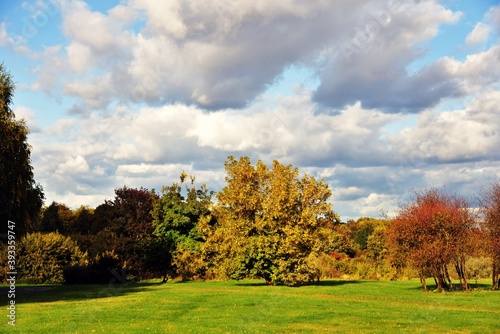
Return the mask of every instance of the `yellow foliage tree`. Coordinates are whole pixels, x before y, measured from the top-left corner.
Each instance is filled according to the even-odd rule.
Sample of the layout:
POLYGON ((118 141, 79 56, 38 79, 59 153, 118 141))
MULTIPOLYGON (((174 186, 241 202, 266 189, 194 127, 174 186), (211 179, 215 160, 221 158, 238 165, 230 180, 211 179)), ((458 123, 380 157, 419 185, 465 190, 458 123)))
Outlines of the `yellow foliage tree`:
POLYGON ((206 241, 203 246, 203 253, 217 275, 227 278, 240 279, 245 277, 264 278, 268 284, 283 283, 289 285, 299 285, 312 281, 318 274, 316 257, 323 251, 333 224, 340 220, 332 210, 331 203, 327 202, 332 193, 324 180, 318 181, 313 177, 306 175, 299 177, 299 171, 290 165, 286 166, 274 161, 271 170, 260 160, 254 167, 248 157, 242 157, 238 160, 231 156, 225 164, 227 184, 217 196, 217 203, 212 210, 217 222, 215 226, 201 224, 200 229, 205 235, 206 241))

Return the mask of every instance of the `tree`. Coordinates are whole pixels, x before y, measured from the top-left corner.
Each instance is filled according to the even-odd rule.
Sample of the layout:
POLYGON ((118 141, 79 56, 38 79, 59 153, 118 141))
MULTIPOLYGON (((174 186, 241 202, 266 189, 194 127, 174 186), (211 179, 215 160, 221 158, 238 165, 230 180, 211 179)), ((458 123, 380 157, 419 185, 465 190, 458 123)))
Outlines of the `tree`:
POLYGON ((70 266, 83 265, 87 265, 87 254, 81 251, 77 244, 69 237, 64 236, 56 232, 44 234, 37 232, 27 234, 21 239, 18 253, 18 257, 20 280, 27 283, 35 283, 39 284, 48 283, 64 283, 64 277, 63 272, 65 267, 70 266))
POLYGON ((217 202, 212 211, 217 221, 214 227, 205 226, 200 229, 205 233, 206 241, 203 247, 204 254, 211 262, 212 267, 220 276, 236 279, 247 277, 264 278, 268 284, 300 285, 311 281, 318 276, 317 257, 324 251, 332 227, 338 220, 338 216, 332 211, 331 206, 327 201, 331 194, 329 187, 323 180, 319 182, 308 174, 300 178, 298 169, 283 165, 274 160, 272 170, 261 161, 252 167, 249 157, 242 157, 238 160, 231 156, 225 164, 227 185, 217 195, 217 202))
POLYGON ((500 268, 500 181, 497 181, 490 186, 483 194, 481 200, 482 211, 484 220, 484 230, 486 235, 487 245, 487 249, 492 259, 492 290, 500 290, 499 282, 500 268))
POLYGON ((40 230, 43 232, 58 232, 64 235, 67 235, 67 233, 71 228, 74 223, 75 217, 74 213, 69 207, 64 204, 53 202, 52 201, 51 205, 43 209, 42 214, 40 225, 40 230))
POLYGON ((7 234, 8 220, 15 222, 16 234, 21 235, 27 231, 32 230, 43 204, 44 197, 42 187, 34 181, 33 169, 31 165, 30 148, 27 142, 28 130, 24 120, 16 120, 14 113, 11 109, 15 87, 11 75, 0 62, 0 190, 0 236, 7 234))
POLYGON ((180 177, 181 183, 174 183, 170 186, 164 186, 159 197, 154 201, 154 207, 152 211, 154 229, 154 234, 162 240, 166 253, 167 259, 164 263, 164 270, 173 270, 182 275, 183 279, 188 279, 194 276, 200 276, 204 275, 204 271, 201 254, 201 243, 203 240, 198 228, 198 223, 203 219, 207 219, 207 224, 213 225, 213 217, 210 216, 210 208, 212 204, 212 197, 213 193, 208 191, 204 184, 198 190, 195 185, 195 177, 182 172, 180 177), (182 186, 189 176, 190 181, 190 185, 186 185, 184 196, 182 186))
POLYGON ((465 267, 466 257, 472 249, 472 234, 476 226, 476 220, 470 209, 468 201, 456 195, 443 192, 436 189, 432 189, 421 192, 416 192, 416 197, 414 201, 401 205, 397 217, 393 219, 388 230, 388 241, 394 258, 399 265, 409 264, 418 270, 424 291, 428 290, 424 279, 429 275, 433 277, 439 291, 444 289, 449 290, 453 288, 447 265, 453 263, 463 288, 468 289, 465 267))
MULTIPOLYGON (((74 237, 85 245, 93 259, 109 252, 116 254, 120 266, 130 274, 139 279, 151 277, 160 274, 150 271, 152 267, 150 256, 157 257, 148 252, 156 252, 155 236, 153 234, 154 228, 152 221, 151 212, 153 208, 153 202, 156 195, 144 188, 136 189, 126 187, 115 189, 115 199, 107 200, 96 208, 92 216, 88 211, 80 209, 76 221, 84 224, 89 227, 89 232, 74 237)), ((73 226, 73 231, 81 231, 82 226, 73 226)))

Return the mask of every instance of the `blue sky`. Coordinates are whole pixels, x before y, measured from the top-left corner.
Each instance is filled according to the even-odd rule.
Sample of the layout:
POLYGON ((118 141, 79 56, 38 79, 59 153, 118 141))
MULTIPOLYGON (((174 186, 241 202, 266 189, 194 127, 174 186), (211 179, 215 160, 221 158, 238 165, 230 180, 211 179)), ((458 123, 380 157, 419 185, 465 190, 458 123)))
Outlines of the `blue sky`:
POLYGON ((95 206, 113 197, 113 189, 123 186, 157 188, 176 181, 182 169, 194 174, 215 191, 224 185, 223 163, 228 155, 247 155, 270 164, 273 159, 299 167, 301 171, 326 179, 333 191, 332 204, 343 220, 394 211, 400 201, 407 199, 413 190, 444 186, 463 195, 474 196, 486 185, 500 178, 499 159, 500 83, 500 9, 498 1, 395 1, 313 1, 297 3, 290 0, 268 1, 230 0, 171 0, 87 1, 44 0, 0 3, 0 60, 11 71, 17 86, 13 108, 18 118, 25 118, 31 130, 30 140, 35 177, 45 189, 47 205, 56 200, 75 208, 81 205, 95 206))

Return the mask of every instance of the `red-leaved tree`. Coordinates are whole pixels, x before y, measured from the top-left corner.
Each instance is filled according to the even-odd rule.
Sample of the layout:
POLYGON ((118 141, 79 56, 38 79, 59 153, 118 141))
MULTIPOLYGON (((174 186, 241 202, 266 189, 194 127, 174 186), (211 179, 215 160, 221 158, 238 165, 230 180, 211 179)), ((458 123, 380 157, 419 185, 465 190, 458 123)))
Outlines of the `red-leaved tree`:
POLYGON ((473 231, 477 229, 475 216, 469 208, 468 201, 456 195, 443 192, 436 189, 432 189, 415 193, 416 197, 413 201, 400 206, 398 214, 392 221, 388 231, 388 242, 394 259, 396 259, 399 265, 409 265, 418 270, 423 288, 427 292, 426 277, 434 277, 438 290, 451 290, 453 286, 448 270, 448 264, 453 264, 457 272, 462 288, 468 291, 468 285, 465 273, 465 265, 466 255, 470 253, 473 245, 473 231))

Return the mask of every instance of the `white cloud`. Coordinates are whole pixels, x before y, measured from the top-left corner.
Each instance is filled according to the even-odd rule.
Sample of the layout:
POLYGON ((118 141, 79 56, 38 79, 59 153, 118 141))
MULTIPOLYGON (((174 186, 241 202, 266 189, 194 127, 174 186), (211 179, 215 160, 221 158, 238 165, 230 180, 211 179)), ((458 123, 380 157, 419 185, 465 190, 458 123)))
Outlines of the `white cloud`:
POLYGON ((21 120, 19 119, 24 119, 29 129, 30 133, 35 133, 40 131, 41 130, 37 123, 37 116, 35 112, 31 109, 26 107, 21 106, 14 108, 14 114, 16 115, 16 119, 21 120))
POLYGON ((409 156, 414 159, 431 161, 435 160, 445 162, 499 159, 500 157, 495 148, 500 146, 500 134, 497 129, 500 122, 500 117, 498 111, 498 104, 500 100, 500 91, 495 91, 481 94, 475 97, 464 110, 454 110, 437 114, 430 110, 420 115, 416 127, 405 129, 401 134, 393 137, 394 143, 402 143, 399 147, 399 154, 409 156))
MULTIPOLYGON (((349 37, 339 41, 339 49, 333 49, 329 62, 321 74, 321 83, 314 95, 315 101, 339 109, 360 101, 365 108, 384 110, 388 112, 418 112, 426 108, 438 104, 443 97, 452 97, 461 94, 460 89, 446 73, 432 66, 423 69, 415 75, 410 75, 407 71, 407 66, 423 55, 422 51, 418 51, 418 47, 436 36, 440 25, 447 24, 454 24, 462 17, 460 12, 455 13, 434 1, 402 1, 403 7, 395 13, 388 13, 389 20, 380 22, 371 14, 349 28, 349 37)), ((372 5, 371 12, 378 8, 372 5)))
POLYGON ((56 174, 61 175, 72 175, 77 174, 84 173, 89 171, 89 166, 86 160, 83 156, 78 155, 74 156, 68 157, 66 161, 60 164, 59 165, 56 171, 56 174))
POLYGON ((488 41, 490 32, 491 32, 491 28, 490 26, 483 23, 479 22, 469 34, 466 39, 466 43, 470 45, 483 43, 488 41))
POLYGON ((17 39, 15 39, 9 36, 6 27, 6 23, 1 21, 0 26, 0 46, 8 48, 17 53, 20 53, 28 55, 30 52, 29 48, 26 44, 26 41, 20 37, 17 37, 17 39))
MULTIPOLYGON (((450 11, 442 2, 402 0, 398 10, 391 9, 386 1, 264 1, 177 0, 167 1, 132 0, 121 3, 106 12, 93 11, 84 1, 61 1, 60 16, 63 35, 59 44, 49 45, 37 54, 36 82, 29 86, 64 98, 60 109, 67 111, 66 118, 30 135, 36 177, 44 186, 48 197, 75 206, 82 204, 96 205, 113 196, 113 189, 122 186, 157 188, 177 180, 181 170, 195 174, 198 181, 208 183, 210 189, 219 190, 224 184, 223 162, 228 155, 246 155, 270 163, 274 158, 326 179, 332 187, 335 207, 346 217, 379 214, 380 209, 390 209, 412 189, 448 183, 460 191, 474 192, 480 184, 498 177, 499 117, 500 47, 496 44, 483 52, 471 54, 463 60, 447 57, 430 62, 414 74, 408 73, 407 67, 422 58, 443 24, 458 24, 462 13, 450 11), (304 68, 315 74, 319 87, 297 87, 290 92, 282 92, 277 96, 263 93, 291 67, 304 68), (406 124, 401 118, 412 111, 417 122, 400 131, 406 124), (445 109, 450 101, 458 104, 464 99, 464 106, 445 109), (342 48, 344 42, 351 43, 351 55, 342 48)), ((483 43, 487 37, 487 25, 494 32, 497 11, 493 9, 468 37, 470 43, 483 43)), ((6 24, 0 24, 0 43, 11 50, 29 45, 7 34, 6 24)), ((41 111, 20 107, 18 112, 30 121, 41 111)))

